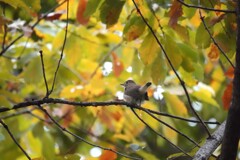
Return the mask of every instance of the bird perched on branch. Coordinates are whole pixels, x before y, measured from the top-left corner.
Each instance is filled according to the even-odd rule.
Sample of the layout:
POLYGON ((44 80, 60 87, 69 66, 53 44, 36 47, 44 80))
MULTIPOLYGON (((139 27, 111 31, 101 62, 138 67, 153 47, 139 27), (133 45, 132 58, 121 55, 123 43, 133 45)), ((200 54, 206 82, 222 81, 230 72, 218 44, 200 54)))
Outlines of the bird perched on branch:
POLYGON ((124 92, 124 100, 127 102, 135 104, 140 105, 145 101, 143 100, 149 100, 147 92, 148 87, 151 85, 151 82, 147 82, 144 86, 137 85, 133 80, 127 80, 125 83, 121 84, 125 89, 124 92))

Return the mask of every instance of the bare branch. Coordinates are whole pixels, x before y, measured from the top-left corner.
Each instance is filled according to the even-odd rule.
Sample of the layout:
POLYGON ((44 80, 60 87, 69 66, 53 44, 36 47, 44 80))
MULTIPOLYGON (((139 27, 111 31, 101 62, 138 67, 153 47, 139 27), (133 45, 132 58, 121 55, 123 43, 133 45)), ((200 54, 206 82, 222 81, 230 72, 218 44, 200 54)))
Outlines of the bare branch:
POLYGON ((208 33, 215 46, 217 47, 222 54, 233 68, 235 68, 234 64, 233 64, 226 54, 223 50, 218 44, 214 38, 213 38, 212 34, 211 34, 209 29, 206 24, 203 15, 202 17, 202 13, 200 9, 199 8, 199 12, 200 18, 203 23, 205 29, 208 33))
POLYGON ((15 143, 21 150, 29 160, 31 160, 30 156, 27 154, 27 153, 21 146, 17 141, 9 129, 7 125, 8 124, 5 124, 0 118, 0 122, 6 130, 12 139, 15 143))
POLYGON ((194 160, 199 160, 208 159, 211 155, 221 143, 223 138, 224 131, 226 123, 226 121, 224 121, 212 135, 211 138, 207 139, 205 143, 203 145, 197 152, 194 157, 194 160))
POLYGON ((58 71, 60 66, 61 61, 63 57, 63 52, 65 47, 67 36, 68 30, 68 26, 69 10, 69 0, 67 0, 67 17, 66 21, 65 34, 62 48, 60 56, 56 70, 54 74, 54 77, 51 90, 50 90, 46 96, 47 97, 52 93, 54 89, 55 83, 57 76, 58 71))
POLYGON ((207 127, 206 125, 201 118, 194 109, 192 105, 191 100, 189 94, 185 85, 185 83, 180 77, 178 73, 174 67, 170 59, 163 46, 156 35, 154 31, 147 21, 144 17, 137 5, 135 1, 136 0, 132 0, 132 1, 134 4, 136 8, 138 13, 139 13, 142 18, 142 19, 144 22, 148 27, 152 34, 156 40, 156 41, 162 50, 168 62, 174 73, 178 79, 184 91, 187 98, 187 100, 191 110, 197 118, 201 123, 206 131, 209 137, 211 136, 210 132, 207 127))
POLYGON ((177 0, 178 2, 187 7, 192 8, 201 9, 209 11, 221 12, 230 13, 236 13, 236 11, 231 10, 227 10, 217 9, 211 8, 200 6, 198 6, 190 4, 185 3, 183 0, 177 0))
POLYGON ((44 63, 42 50, 39 51, 41 60, 42 68, 43 75, 46 89, 46 98, 48 96, 49 92, 48 84, 46 79, 45 68, 44 63))
MULTIPOLYGON (((47 98, 43 98, 45 99, 30 101, 28 101, 16 104, 11 109, 7 108, 2 108, 0 109, 0 113, 8 111, 22 108, 34 105, 51 104, 66 104, 75 106, 86 107, 91 106, 96 107, 100 106, 119 105, 123 105, 141 110, 145 112, 149 112, 157 115, 170 117, 184 121, 196 123, 201 123, 201 122, 197 120, 193 120, 185 118, 172 115, 167 113, 159 112, 154 110, 148 109, 138 106, 132 104, 127 102, 121 101, 116 101, 98 102, 78 102, 65 100, 59 99, 47 98)), ((215 124, 219 125, 221 123, 217 122, 205 121, 205 123, 210 124, 215 124)))
POLYGON ((37 106, 52 120, 52 121, 58 128, 67 133, 80 140, 84 142, 89 145, 100 148, 101 149, 110 151, 115 153, 121 156, 132 159, 139 160, 142 158, 134 157, 130 156, 120 152, 112 149, 110 148, 103 147, 92 143, 81 137, 71 132, 67 129, 63 127, 53 118, 52 117, 47 111, 46 109, 45 109, 40 105, 37 106))

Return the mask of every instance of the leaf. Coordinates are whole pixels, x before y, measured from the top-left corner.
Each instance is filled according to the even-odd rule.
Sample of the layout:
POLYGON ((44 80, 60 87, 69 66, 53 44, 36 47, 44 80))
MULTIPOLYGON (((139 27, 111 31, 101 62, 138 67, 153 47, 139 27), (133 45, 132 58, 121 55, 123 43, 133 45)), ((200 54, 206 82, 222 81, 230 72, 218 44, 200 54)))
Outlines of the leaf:
POLYGON ((140 57, 143 62, 145 65, 152 64, 155 59, 157 56, 157 55, 160 51, 159 47, 154 36, 153 36, 151 32, 149 32, 149 33, 145 38, 140 47, 139 51, 140 57))
POLYGON ((104 0, 88 0, 87 3, 87 4, 84 14, 85 17, 89 17, 96 11, 98 7, 102 2, 104 0))
POLYGON ((125 2, 124 0, 119 0, 115 1, 111 0, 105 0, 100 8, 100 17, 101 21, 107 25, 107 29, 108 28, 110 27, 116 23, 117 23, 119 16, 122 10, 123 6, 125 2))
POLYGON ((84 14, 84 13, 86 9, 87 4, 87 0, 79 0, 78 5, 77 11, 77 15, 76 18, 79 23, 83 25, 86 25, 88 23, 89 19, 89 17, 86 17, 84 14))
POLYGON ((198 62, 199 58, 198 54, 196 50, 197 49, 195 49, 188 44, 182 43, 177 43, 177 48, 178 46, 179 50, 182 54, 183 55, 186 57, 188 57, 188 58, 192 60, 190 61, 197 62, 198 62))
POLYGON ((231 83, 233 82, 229 83, 225 89, 222 97, 223 107, 225 110, 228 110, 230 106, 232 98, 232 95, 233 83, 231 83))
POLYGON ((175 95, 171 94, 167 92, 164 92, 163 94, 165 99, 168 106, 168 108, 171 114, 172 113, 174 115, 178 115, 184 117, 189 114, 188 113, 188 112, 186 107, 184 103, 175 95))
POLYGON ((231 79, 235 78, 234 77, 234 68, 233 67, 229 67, 227 71, 225 72, 225 76, 231 79))
POLYGON ((156 85, 160 83, 158 82, 162 83, 165 79, 167 74, 167 66, 162 54, 163 53, 158 53, 158 54, 153 63, 152 62, 151 72, 151 76, 154 84, 156 84, 156 85))
POLYGON ((204 102, 213 106, 218 107, 219 107, 218 103, 216 101, 212 96, 212 94, 209 90, 204 88, 201 88, 197 91, 193 91, 195 92, 191 93, 191 97, 192 96, 198 100, 199 101, 204 102))
POLYGON ((113 152, 106 150, 104 150, 102 154, 99 158, 99 160, 105 160, 110 159, 108 160, 113 160, 117 159, 117 154, 113 152))
POLYGON ((131 19, 127 21, 123 31, 124 40, 125 38, 127 41, 131 41, 136 39, 142 35, 145 29, 145 25, 146 26, 144 22, 143 22, 141 17, 137 15, 134 15, 131 19))
POLYGON ((182 11, 182 4, 180 3, 176 0, 174 0, 170 9, 169 14, 170 19, 168 25, 172 27, 173 27, 177 24, 178 20, 178 18, 182 16, 183 12, 182 11))
POLYGON ((198 47, 201 48, 206 48, 210 46, 211 39, 210 39, 209 35, 204 27, 205 26, 201 23, 196 32, 195 42, 198 47))
POLYGON ((113 60, 113 72, 116 77, 121 76, 119 75, 123 72, 124 68, 123 64, 119 58, 118 58, 116 53, 114 52, 111 53, 113 60))
MULTIPOLYGON (((172 143, 177 144, 178 142, 178 133, 173 130, 170 128, 164 125, 160 126, 162 127, 162 131, 164 136, 168 139, 171 140, 172 143)), ((161 117, 161 120, 165 122, 174 128, 176 128, 176 127, 173 122, 171 118, 165 117, 161 117)))
POLYGON ((177 49, 177 45, 175 41, 168 35, 166 35, 164 40, 165 44, 165 50, 171 62, 175 69, 179 69, 178 68, 181 64, 183 59, 182 56, 182 55, 178 48, 177 49))
POLYGON ((212 61, 215 61, 219 59, 219 54, 220 56, 219 50, 215 44, 211 44, 210 49, 210 50, 207 54, 208 58, 212 61))

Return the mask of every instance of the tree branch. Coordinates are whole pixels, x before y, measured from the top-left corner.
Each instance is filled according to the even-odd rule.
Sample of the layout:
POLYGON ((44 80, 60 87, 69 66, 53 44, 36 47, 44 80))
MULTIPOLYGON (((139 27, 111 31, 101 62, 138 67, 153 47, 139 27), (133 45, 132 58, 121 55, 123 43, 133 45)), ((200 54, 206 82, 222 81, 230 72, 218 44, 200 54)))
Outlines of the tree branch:
POLYGON ((29 160, 31 160, 30 156, 27 154, 27 153, 21 146, 17 141, 9 129, 7 125, 8 124, 5 124, 0 118, 0 122, 6 130, 12 139, 15 143, 21 150, 29 160))
POLYGON ((185 3, 183 0, 177 0, 178 2, 187 7, 192 8, 201 9, 209 11, 221 12, 230 13, 236 13, 236 11, 231 10, 227 10, 217 9, 211 8, 200 6, 198 6, 190 4, 185 3))
POLYGON ((226 121, 224 121, 212 135, 212 137, 206 140, 206 141, 203 145, 197 152, 195 155, 193 160, 203 160, 208 159, 211 155, 221 143, 223 138, 224 128, 225 130, 226 121))
POLYGON ((237 38, 236 45, 236 66, 234 71, 233 88, 232 97, 232 101, 229 109, 228 114, 224 136, 222 145, 221 152, 220 160, 234 160, 236 159, 239 141, 240 135, 240 97, 240 69, 240 1, 238 0, 237 3, 237 14, 236 18, 237 22, 237 31, 236 40, 237 38))
POLYGON ((67 36, 68 30, 68 26, 69 10, 69 0, 65 0, 67 1, 67 17, 65 31, 64 39, 62 48, 59 60, 57 66, 56 70, 54 74, 54 77, 51 90, 50 90, 46 96, 47 97, 53 92, 57 76, 58 71, 60 66, 61 61, 63 57, 63 52, 65 47, 67 36))

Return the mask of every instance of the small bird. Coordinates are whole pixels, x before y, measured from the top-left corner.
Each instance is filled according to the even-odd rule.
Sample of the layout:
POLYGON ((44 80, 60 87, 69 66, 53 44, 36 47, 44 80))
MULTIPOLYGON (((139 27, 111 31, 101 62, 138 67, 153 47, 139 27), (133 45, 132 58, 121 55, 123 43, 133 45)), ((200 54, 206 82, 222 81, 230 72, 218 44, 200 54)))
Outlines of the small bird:
POLYGON ((124 100, 127 102, 135 104, 140 105, 145 101, 143 100, 149 100, 147 92, 148 87, 151 85, 151 82, 147 82, 144 86, 137 85, 133 80, 127 80, 125 83, 121 84, 125 88, 124 93, 124 100))

